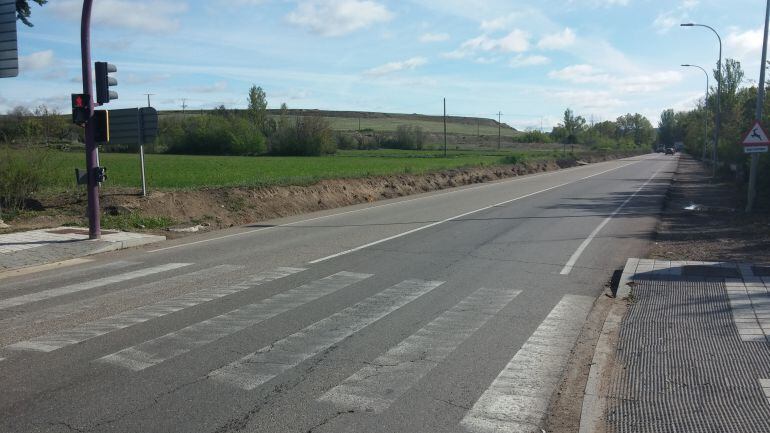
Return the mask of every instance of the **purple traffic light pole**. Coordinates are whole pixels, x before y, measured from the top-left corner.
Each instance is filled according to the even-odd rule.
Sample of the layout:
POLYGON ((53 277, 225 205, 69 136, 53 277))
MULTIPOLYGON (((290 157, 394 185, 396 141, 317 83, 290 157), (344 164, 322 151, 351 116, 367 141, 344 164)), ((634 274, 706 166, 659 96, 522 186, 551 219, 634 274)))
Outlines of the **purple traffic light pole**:
POLYGON ((97 147, 95 142, 94 125, 92 121, 94 109, 93 89, 90 46, 90 25, 93 0, 84 0, 82 13, 81 28, 82 77, 83 87, 83 93, 89 96, 87 101, 89 114, 88 115, 89 120, 85 125, 85 140, 86 160, 88 205, 89 239, 97 239, 101 238, 99 192, 99 185, 96 180, 95 169, 98 164, 97 147))

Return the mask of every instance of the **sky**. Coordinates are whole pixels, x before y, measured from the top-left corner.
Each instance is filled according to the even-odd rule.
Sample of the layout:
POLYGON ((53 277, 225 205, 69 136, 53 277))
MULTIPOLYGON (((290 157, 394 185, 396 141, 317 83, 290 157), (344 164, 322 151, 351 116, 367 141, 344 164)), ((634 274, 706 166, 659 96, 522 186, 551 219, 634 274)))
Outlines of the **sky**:
MULTIPOLYGON (((445 97, 449 115, 495 118, 502 111, 502 121, 520 129, 551 129, 569 108, 591 121, 613 120, 621 114, 640 112, 655 124, 665 108, 691 109, 705 93, 705 75, 697 69, 680 67, 682 63, 696 64, 710 70, 715 67, 719 52, 716 36, 705 28, 679 28, 681 21, 712 25, 722 35, 725 57, 741 60, 749 84, 758 82, 766 2, 755 0, 315 0, 94 0, 92 35, 92 60, 116 64, 119 99, 108 104, 110 109, 144 106, 150 92, 152 105, 159 109, 208 109, 218 106, 246 108, 248 88, 253 84, 264 88, 271 109, 285 103, 291 108, 441 114, 445 97)), ((18 105, 51 107, 69 113, 70 93, 81 93, 80 26, 81 0, 51 0, 43 7, 32 5, 32 29, 19 24, 20 76, 0 80, 0 113, 18 105)))

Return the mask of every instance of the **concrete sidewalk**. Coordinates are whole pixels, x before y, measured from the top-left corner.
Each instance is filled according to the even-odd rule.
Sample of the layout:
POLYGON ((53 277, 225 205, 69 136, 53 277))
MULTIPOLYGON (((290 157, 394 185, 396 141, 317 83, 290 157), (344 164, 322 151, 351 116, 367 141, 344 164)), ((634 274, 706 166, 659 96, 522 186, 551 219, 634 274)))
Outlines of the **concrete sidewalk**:
POLYGON ((595 405, 598 394, 604 414, 601 431, 617 432, 770 432, 770 292, 770 268, 735 263, 688 262, 630 259, 621 278, 617 299, 626 299, 616 322, 608 318, 603 336, 611 348, 612 362, 596 357, 604 370, 604 382, 594 379, 594 395, 586 400, 595 405))
POLYGON ((88 240, 88 229, 69 227, 37 230, 0 235, 0 272, 39 265, 138 246, 162 241, 167 239, 163 236, 159 236, 135 233, 114 231, 103 231, 101 240, 88 240))

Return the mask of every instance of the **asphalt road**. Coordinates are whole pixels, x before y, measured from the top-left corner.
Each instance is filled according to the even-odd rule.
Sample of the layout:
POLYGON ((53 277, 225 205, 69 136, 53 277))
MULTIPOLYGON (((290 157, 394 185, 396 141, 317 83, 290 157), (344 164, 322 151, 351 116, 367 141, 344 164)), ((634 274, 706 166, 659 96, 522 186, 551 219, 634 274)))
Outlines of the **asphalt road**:
POLYGON ((649 155, 274 221, 102 256, 89 263, 0 281, 0 431, 15 432, 494 432, 536 431, 590 308, 610 277, 630 257, 644 256, 676 164, 675 156, 649 155))

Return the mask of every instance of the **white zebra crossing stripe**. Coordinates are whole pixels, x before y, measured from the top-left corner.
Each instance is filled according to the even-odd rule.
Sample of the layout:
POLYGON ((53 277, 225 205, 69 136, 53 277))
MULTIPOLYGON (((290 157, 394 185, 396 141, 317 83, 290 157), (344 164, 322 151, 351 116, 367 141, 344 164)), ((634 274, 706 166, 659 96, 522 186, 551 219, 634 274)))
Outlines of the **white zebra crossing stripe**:
POLYGON ((22 313, 0 320, 0 328, 7 331, 5 335, 0 334, 0 342, 4 345, 34 337, 40 334, 30 334, 38 325, 47 324, 53 325, 52 329, 68 329, 78 323, 92 318, 93 311, 105 311, 104 315, 112 315, 145 305, 189 293, 189 288, 201 285, 211 281, 218 281, 219 277, 243 268, 243 266, 221 265, 212 268, 153 281, 136 286, 132 285, 95 296, 22 313), (77 320, 78 314, 85 319, 77 320), (19 336, 14 340, 10 340, 14 335, 19 336), (55 322, 66 323, 60 326, 55 322))
POLYGON ((276 295, 257 303, 248 305, 219 316, 194 324, 182 329, 103 357, 99 361, 139 371, 173 358, 224 337, 321 298, 372 276, 371 274, 365 274, 346 272, 340 272, 333 275, 276 295))
POLYGON ((492 383, 462 420, 460 424, 468 433, 500 433, 530 431, 539 431, 539 426, 544 418, 552 394, 555 390, 587 316, 595 300, 591 297, 567 295, 555 307, 492 383))
POLYGON ((318 401, 326 401, 348 410, 352 409, 377 413, 383 412, 457 348, 463 342, 478 330, 522 292, 509 289, 493 289, 481 288, 452 308, 348 378, 341 384, 320 397, 318 401))
MULTIPOLYGON (((38 283, 47 280, 58 280, 75 275, 82 277, 84 275, 102 271, 113 271, 141 264, 139 262, 127 261, 117 261, 101 264, 89 266, 83 266, 73 269, 69 269, 55 268, 63 266, 64 262, 69 266, 69 263, 74 262, 71 266, 83 265, 86 263, 90 263, 94 260, 88 259, 73 259, 57 264, 50 264, 50 268, 45 268, 47 265, 31 268, 22 268, 17 271, 29 271, 31 275, 40 272, 47 272, 56 269, 56 274, 52 273, 41 276, 33 276, 24 279, 22 285, 26 286, 33 283, 38 283)), ((9 288, 10 283, 2 283, 0 280, 0 290, 4 291, 9 288)), ((18 289, 19 283, 14 281, 13 289, 18 289)))
MULTIPOLYGON (((248 289, 262 283, 303 271, 305 269, 293 268, 279 268, 274 271, 261 272, 248 281, 231 287, 221 287, 208 288, 187 294, 171 299, 140 307, 111 316, 80 325, 74 328, 34 338, 7 346, 8 349, 23 350, 29 350, 49 352, 121 329, 141 323, 248 289)), ((183 282, 194 283, 202 279, 241 269, 240 266, 223 265, 203 270, 153 283, 153 285, 175 285, 183 282)))
POLYGON ((407 280, 385 290, 307 327, 300 331, 261 349, 209 374, 209 377, 245 390, 252 390, 275 377, 323 351, 440 286, 444 282, 436 281, 407 280))
POLYGON ((29 294, 0 300, 0 309, 6 309, 56 297, 79 292, 152 275, 177 269, 191 265, 191 263, 172 263, 164 265, 158 266, 126 273, 62 287, 29 294))

